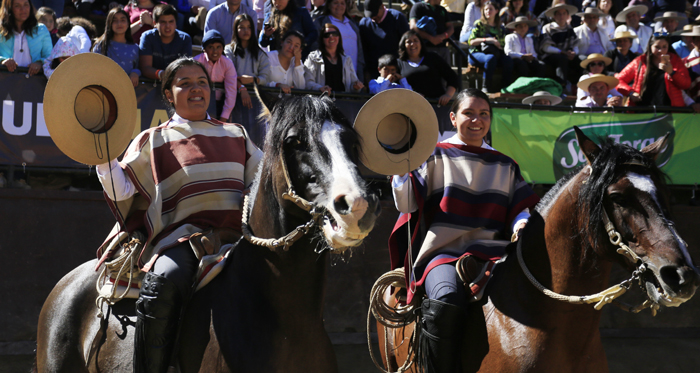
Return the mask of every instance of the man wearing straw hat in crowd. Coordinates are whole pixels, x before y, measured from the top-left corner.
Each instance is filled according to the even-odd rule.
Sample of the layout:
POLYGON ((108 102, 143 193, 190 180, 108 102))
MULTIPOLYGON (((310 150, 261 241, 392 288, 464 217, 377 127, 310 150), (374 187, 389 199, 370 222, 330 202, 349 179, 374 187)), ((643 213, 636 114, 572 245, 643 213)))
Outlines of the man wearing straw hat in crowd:
POLYGON ((670 42, 674 43, 680 40, 680 36, 674 34, 679 28, 682 29, 683 27, 681 24, 687 23, 687 16, 683 13, 671 11, 667 12, 662 13, 664 14, 653 19, 656 23, 654 26, 654 31, 671 35, 670 42))
POLYGON ((602 54, 609 50, 615 49, 607 34, 603 29, 598 27, 599 18, 605 15, 598 7, 587 7, 584 12, 575 13, 583 19, 584 23, 573 29, 579 39, 578 47, 579 51, 578 55, 580 60, 585 60, 588 55, 595 53, 602 54))
POLYGON ((693 26, 692 32, 685 32, 681 34, 681 36, 690 38, 691 44, 693 48, 685 60, 687 68, 692 72, 700 75, 700 26, 693 26))
POLYGON ((689 24, 684 26, 682 30, 677 31, 672 34, 681 38, 681 39, 673 43, 672 42, 672 47, 681 58, 686 58, 690 53, 693 48, 692 41, 692 37, 682 36, 683 33, 689 33, 693 31, 693 25, 689 24))
POLYGON ((539 91, 530 96, 527 97, 522 100, 522 104, 539 105, 545 105, 552 106, 557 105, 562 102, 562 97, 555 96, 546 91, 539 91))
POLYGON ((640 23, 641 16, 647 12, 648 8, 643 5, 639 5, 635 6, 628 6, 618 13, 615 19, 618 22, 622 24, 616 28, 615 32, 626 31, 632 32, 639 38, 634 40, 630 50, 637 54, 641 54, 645 52, 647 47, 648 42, 653 33, 653 29, 650 27, 640 23))
POLYGON ((515 73, 515 78, 522 77, 543 76, 545 71, 545 66, 543 62, 537 58, 537 54, 532 37, 527 35, 529 28, 538 25, 537 21, 528 19, 526 16, 519 16, 513 21, 506 25, 507 29, 515 30, 515 32, 506 35, 504 50, 506 55, 512 59, 515 73))
POLYGON ((580 74, 580 70, 579 65, 580 61, 577 57, 579 39, 573 29, 568 22, 571 14, 577 11, 576 7, 564 4, 557 4, 547 10, 544 14, 548 17, 552 17, 555 21, 543 26, 542 31, 540 49, 543 54, 542 60, 546 63, 556 67, 556 80, 564 87, 565 91, 570 91, 570 83, 575 82, 580 74))
POLYGON ((618 73, 622 71, 624 67, 637 57, 639 55, 630 50, 634 42, 637 38, 637 35, 629 31, 616 31, 614 37, 610 40, 615 43, 615 48, 605 52, 604 56, 609 58, 613 61, 609 68, 610 72, 618 73))
POLYGON ((622 101, 620 96, 615 96, 609 97, 608 92, 618 84, 618 80, 614 77, 601 74, 595 74, 578 82, 578 87, 590 95, 583 100, 578 100, 575 107, 604 107, 621 106, 622 101))
MULTIPOLYGON (((581 62, 581 67, 587 70, 589 73, 585 73, 580 77, 579 82, 597 74, 603 74, 607 75, 606 66, 608 66, 612 63, 611 59, 598 53, 595 53, 588 56, 585 60, 581 62)), ((577 100, 583 100, 589 96, 588 92, 578 88, 577 93, 577 100)), ((609 96, 616 96, 623 97, 613 86, 608 93, 609 96)))

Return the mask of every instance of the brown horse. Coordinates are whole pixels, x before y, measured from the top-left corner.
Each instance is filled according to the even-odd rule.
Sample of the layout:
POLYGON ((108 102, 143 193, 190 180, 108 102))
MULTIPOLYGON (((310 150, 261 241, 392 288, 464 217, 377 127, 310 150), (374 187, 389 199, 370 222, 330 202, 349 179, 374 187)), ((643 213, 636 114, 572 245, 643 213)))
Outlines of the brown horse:
MULTIPOLYGON (((255 245, 243 239, 236 244, 222 273, 193 296, 182 320, 176 364, 180 372, 337 372, 335 356, 323 323, 324 286, 329 253, 359 245, 373 227, 380 210, 377 196, 360 176, 356 165, 359 142, 356 132, 328 97, 285 97, 273 104, 269 120, 270 126, 264 151, 265 155, 250 197, 249 226, 252 241, 279 238, 298 229, 299 235, 287 245, 269 240, 271 248, 255 245), (295 191, 305 202, 294 203, 295 191)), ((37 368, 39 372, 131 372, 135 318, 134 299, 125 299, 106 309, 104 319, 97 318, 94 260, 75 269, 61 280, 50 294, 40 314, 37 344, 37 368)))
MULTIPOLYGON (((573 172, 556 184, 538 205, 522 235, 517 249, 510 245, 508 259, 497 268, 481 304, 473 304, 470 308, 470 326, 464 332, 462 362, 463 372, 604 372, 608 369, 599 331, 601 312, 590 305, 574 304, 554 299, 536 288, 526 275, 525 267, 539 283, 559 294, 586 295, 597 293, 607 287, 612 264, 618 263, 636 272, 634 277, 645 290, 652 306, 677 306, 691 298, 700 282, 700 277, 690 258, 685 243, 678 235, 667 216, 667 204, 663 190, 665 177, 653 162, 665 146, 668 135, 639 151, 630 147, 607 142, 599 147, 575 127, 579 145, 589 163, 578 172, 573 172), (630 253, 631 260, 617 252, 621 246, 611 244, 612 240, 624 243, 638 256, 630 253), (608 227, 621 234, 621 241, 614 234, 608 237, 608 227), (516 258, 521 248, 523 266, 516 258), (608 216, 612 226, 603 226, 608 216)), ((414 327, 413 323, 403 328, 393 329, 377 324, 383 361, 388 370, 396 371, 406 360, 414 327)), ((385 293, 385 301, 390 305, 396 305, 397 293, 404 290, 396 290, 393 294, 385 293)), ((410 370, 417 371, 415 364, 410 370)))

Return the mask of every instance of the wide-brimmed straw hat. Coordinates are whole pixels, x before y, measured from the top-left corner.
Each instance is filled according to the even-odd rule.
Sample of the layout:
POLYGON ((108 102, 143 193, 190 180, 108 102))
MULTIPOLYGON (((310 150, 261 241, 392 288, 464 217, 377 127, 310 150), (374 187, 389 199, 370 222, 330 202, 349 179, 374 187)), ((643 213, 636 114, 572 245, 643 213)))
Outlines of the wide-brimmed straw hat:
POLYGON ((675 31, 670 35, 675 36, 681 36, 682 33, 686 33, 694 31, 693 30, 693 25, 691 24, 686 24, 682 29, 675 31))
POLYGON ((83 53, 69 58, 60 64, 52 74, 45 89, 43 107, 46 125, 52 139, 59 149, 70 158, 78 162, 90 165, 102 164, 118 157, 126 149, 133 135, 137 117, 136 97, 133 85, 129 77, 119 65, 111 59, 101 54, 93 53, 83 53))
POLYGON ((634 5, 632 6, 628 6, 618 13, 615 19, 617 22, 622 23, 626 23, 626 15, 631 12, 637 12, 641 15, 643 15, 648 12, 648 7, 644 5, 634 5))
POLYGON ((365 166, 374 172, 385 175, 404 174, 417 168, 427 160, 434 150, 438 140, 439 132, 437 117, 433 108, 423 96, 410 90, 397 88, 384 91, 377 94, 365 103, 356 116, 354 127, 361 138, 361 148, 360 159, 365 166))
POLYGON ((586 15, 594 15, 600 17, 602 17, 606 15, 603 11, 596 7, 588 7, 582 12, 576 13, 574 14, 582 18, 586 15))
POLYGON ((622 39, 628 38, 629 39, 636 39, 639 37, 632 31, 616 31, 613 38, 610 38, 610 41, 616 41, 622 39))
POLYGON ((687 19, 687 16, 683 13, 672 11, 666 11, 668 12, 664 12, 662 16, 654 18, 653 21, 656 22, 662 22, 663 20, 670 19, 675 19, 681 21, 679 20, 687 19))
POLYGON ((556 105, 562 102, 562 98, 551 94, 547 91, 539 91, 530 96, 527 97, 522 100, 522 104, 532 104, 536 101, 541 99, 545 99, 550 101, 552 105, 556 105))
POLYGON ((565 9, 568 11, 569 15, 573 15, 577 12, 578 8, 576 6, 564 4, 558 4, 554 6, 549 8, 545 11, 545 16, 552 18, 554 17, 554 13, 558 10, 561 9, 565 9))
POLYGON ((692 31, 688 32, 687 32, 684 27, 684 33, 683 31, 680 35, 682 36, 693 37, 700 37, 700 26, 692 26, 692 31))
POLYGON ((580 66, 585 69, 588 65, 590 62, 597 61, 603 61, 605 64, 605 66, 609 66, 612 62, 612 59, 603 55, 599 53, 594 53, 589 55, 588 54, 587 58, 580 63, 580 66))
POLYGON ((515 27, 519 24, 526 24, 530 27, 538 26, 538 22, 535 20, 531 20, 529 19, 525 16, 517 16, 515 20, 509 23, 504 26, 508 29, 515 29, 515 27))
POLYGON ((593 74, 587 78, 579 81, 577 86, 583 90, 587 92, 590 85, 596 82, 603 82, 607 84, 610 89, 615 88, 620 81, 615 77, 602 74, 593 74))

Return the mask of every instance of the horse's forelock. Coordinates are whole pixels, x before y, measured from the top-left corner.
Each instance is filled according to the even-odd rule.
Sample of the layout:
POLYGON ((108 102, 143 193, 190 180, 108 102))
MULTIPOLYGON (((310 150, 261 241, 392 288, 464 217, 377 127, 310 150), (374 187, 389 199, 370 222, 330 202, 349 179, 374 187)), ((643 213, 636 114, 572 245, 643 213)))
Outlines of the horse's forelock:
POLYGON ((578 198, 578 217, 581 237, 588 237, 592 239, 584 239, 582 244, 591 246, 594 251, 599 252, 602 248, 598 245, 604 237, 604 228, 601 223, 591 224, 589 222, 602 222, 604 209, 602 201, 608 187, 631 171, 638 170, 645 174, 649 174, 664 195, 667 177, 656 165, 653 159, 646 156, 638 150, 626 145, 616 143, 610 139, 606 139, 600 144, 601 150, 591 165, 591 173, 585 184, 581 185, 578 198))

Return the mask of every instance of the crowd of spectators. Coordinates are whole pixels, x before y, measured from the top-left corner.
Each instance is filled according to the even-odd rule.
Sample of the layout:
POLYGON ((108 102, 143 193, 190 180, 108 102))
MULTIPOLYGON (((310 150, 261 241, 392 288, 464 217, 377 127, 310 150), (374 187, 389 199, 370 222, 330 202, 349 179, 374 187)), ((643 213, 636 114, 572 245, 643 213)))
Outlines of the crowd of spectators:
POLYGON ((637 1, 615 0, 506 0, 419 1, 403 0, 403 11, 387 7, 382 0, 286 0, 95 0, 80 0, 64 3, 58 0, 3 0, 0 12, 0 61, 10 71, 26 66, 29 75, 43 73, 48 77, 60 62, 73 55, 90 51, 103 54, 116 61, 136 86, 142 77, 158 80, 169 63, 180 56, 193 54, 193 45, 203 52, 196 58, 204 64, 215 81, 222 82, 224 88, 216 92, 217 118, 247 122, 255 117, 244 118, 234 107, 254 107, 246 86, 252 83, 278 88, 285 94, 296 88, 326 92, 375 92, 396 87, 412 89, 444 106, 461 86, 454 68, 458 47, 468 52, 468 63, 482 70, 483 91, 494 93, 520 78, 550 78, 560 84, 564 94, 577 96, 577 106, 643 105, 700 107, 696 102, 700 56, 700 17, 700 1, 676 0, 637 1), (104 30, 96 30, 91 20, 104 22, 104 30))

